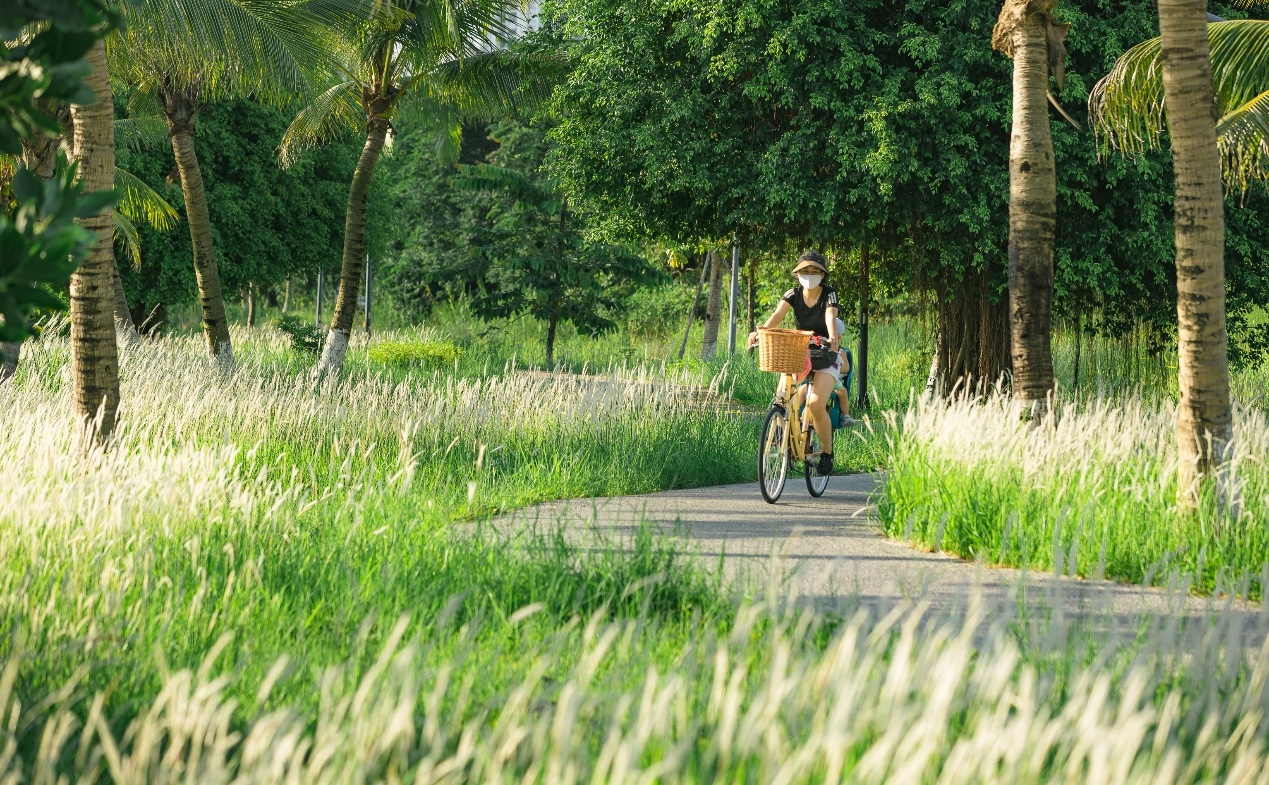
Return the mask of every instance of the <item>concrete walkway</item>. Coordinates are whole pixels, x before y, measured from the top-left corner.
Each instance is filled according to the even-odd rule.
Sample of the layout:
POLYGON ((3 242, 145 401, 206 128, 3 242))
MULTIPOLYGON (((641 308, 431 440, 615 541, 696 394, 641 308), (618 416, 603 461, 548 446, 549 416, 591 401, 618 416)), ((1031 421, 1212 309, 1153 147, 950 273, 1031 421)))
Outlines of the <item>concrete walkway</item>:
POLYGON ((562 524, 576 542, 626 542, 642 522, 653 524, 663 533, 680 537, 711 566, 722 562, 724 574, 735 585, 745 586, 750 595, 777 597, 845 610, 863 605, 882 611, 902 601, 928 601, 934 609, 961 609, 976 589, 998 608, 1010 608, 1024 616, 1040 608, 1042 613, 1116 620, 1113 626, 1129 628, 1147 617, 1207 616, 1215 612, 1237 615, 1242 626, 1260 640, 1269 624, 1259 605, 1221 599, 1188 597, 1183 594, 1102 581, 1057 578, 1052 575, 986 567, 945 555, 919 550, 884 537, 877 528, 874 501, 881 479, 874 474, 833 477, 823 498, 810 498, 801 476, 791 477, 778 504, 765 504, 755 483, 621 497, 554 502, 523 510, 503 519, 517 526, 562 524))

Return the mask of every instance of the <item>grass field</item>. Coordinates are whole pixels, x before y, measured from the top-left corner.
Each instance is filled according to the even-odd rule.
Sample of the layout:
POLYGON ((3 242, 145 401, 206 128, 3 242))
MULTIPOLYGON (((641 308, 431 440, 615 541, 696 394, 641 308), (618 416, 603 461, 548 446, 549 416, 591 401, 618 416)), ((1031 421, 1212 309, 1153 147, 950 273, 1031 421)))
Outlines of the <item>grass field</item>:
POLYGON ((897 782, 982 783, 1261 782, 1266 768, 1269 649, 1245 652, 1237 647, 1241 617, 1229 614, 1194 620, 1164 618, 1122 638, 1091 625, 1040 624, 1031 635, 1007 614, 971 605, 964 622, 929 620, 920 609, 897 608, 880 620, 862 612, 841 623, 761 605, 740 607, 725 619, 700 614, 685 623, 647 612, 623 615, 617 608, 542 624, 552 614, 534 603, 475 633, 469 621, 439 619, 423 627, 403 617, 369 641, 364 627, 350 639, 350 659, 311 670, 284 656, 262 674, 239 666, 233 653, 243 645, 225 633, 195 667, 161 669, 154 688, 137 694, 126 710, 109 710, 111 692, 94 692, 82 671, 31 695, 27 660, 9 655, 0 682, 0 708, 8 719, 0 773, 12 780, 53 781, 56 775, 120 783, 473 782, 897 782))
POLYGON ((1163 583, 1179 575, 1201 592, 1246 581, 1253 596, 1261 596, 1269 553, 1269 364, 1236 369, 1230 378, 1236 406, 1234 451, 1221 482, 1221 502, 1210 488, 1197 514, 1181 512, 1176 504, 1176 352, 1151 354, 1142 349, 1140 336, 1118 341, 1084 339, 1080 386, 1075 386, 1075 345, 1071 334, 1058 334, 1054 354, 1058 383, 1056 416, 1035 428, 1023 423, 1006 396, 993 395, 982 400, 914 401, 892 412, 886 461, 888 483, 879 507, 883 529, 891 536, 987 563, 1029 567, 1137 583, 1163 583))
MULTIPOLYGON (((772 381, 748 357, 667 363, 657 343, 604 364, 605 339, 564 336, 569 374, 531 371, 535 335, 505 330, 503 339, 458 316, 375 340, 448 342, 462 350, 451 362, 424 367, 373 361, 358 338, 343 377, 314 382, 305 359, 273 329, 235 330, 236 374, 213 373, 196 334, 148 342, 123 354, 123 426, 108 452, 82 453, 66 423, 70 395, 66 341, 50 336, 27 346, 18 375, 0 388, 0 453, 7 468, 0 517, 0 777, 6 781, 219 782, 521 781, 1014 782, 1231 779, 1265 770, 1268 655, 1237 650, 1238 615, 1146 625, 1110 637, 1097 619, 1076 627, 1040 616, 941 621, 901 607, 892 616, 808 616, 720 583, 717 573, 645 530, 629 543, 579 547, 549 528, 508 536, 483 523, 493 513, 548 499, 752 480, 757 421, 742 410, 766 406, 772 381), (741 403, 740 413, 717 408, 726 397, 741 403)), ((882 508, 889 522, 908 519, 899 504, 930 518, 931 489, 961 482, 964 494, 937 498, 947 506, 993 492, 956 535, 969 543, 1010 526, 1010 505, 1033 504, 1034 532, 1001 538, 1001 550, 1042 565, 1045 552, 1071 554, 1078 570, 1128 571, 1155 551, 1203 577, 1259 558, 1261 528, 1208 518, 1104 556, 1088 547, 1100 526, 1129 542, 1122 516, 1139 514, 1161 533, 1168 524, 1166 454, 1167 406, 1099 407, 1084 401, 1042 437, 1010 429, 1004 404, 916 407, 894 422, 844 434, 838 450, 853 468, 889 467, 895 491, 882 508), (1063 499, 1107 496, 1120 505, 1036 545, 1063 499), (1087 486, 1099 466, 1135 467, 1132 481, 1087 486), (1052 495, 1008 495, 1045 481, 1052 495), (1092 471, 1062 474, 1077 456, 1092 471), (1186 551, 1206 535, 1219 547, 1186 551), (948 461, 928 470, 936 446, 948 461)), ((893 325, 874 327, 874 396, 885 406, 901 405, 924 381, 926 355, 915 330, 893 325)), ((1247 460, 1242 516, 1264 516, 1264 465, 1247 460)), ((1262 455, 1269 432, 1262 415, 1248 410, 1239 423, 1247 455, 1262 455)))

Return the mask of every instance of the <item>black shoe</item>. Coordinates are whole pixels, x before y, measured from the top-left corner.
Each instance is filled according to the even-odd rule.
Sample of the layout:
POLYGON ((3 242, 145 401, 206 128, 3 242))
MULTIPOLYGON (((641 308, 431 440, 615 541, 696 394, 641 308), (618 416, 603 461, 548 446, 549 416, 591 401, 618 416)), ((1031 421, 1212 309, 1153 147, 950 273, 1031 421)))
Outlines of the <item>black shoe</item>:
POLYGON ((833 453, 822 453, 819 462, 817 472, 820 476, 830 476, 833 472, 833 453))

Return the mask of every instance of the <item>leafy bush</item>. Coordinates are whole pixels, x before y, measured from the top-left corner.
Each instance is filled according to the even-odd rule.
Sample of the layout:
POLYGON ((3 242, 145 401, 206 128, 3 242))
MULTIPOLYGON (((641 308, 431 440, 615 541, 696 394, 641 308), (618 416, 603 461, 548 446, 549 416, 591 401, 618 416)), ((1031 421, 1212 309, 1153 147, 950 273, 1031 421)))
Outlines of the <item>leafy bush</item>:
POLYGON ((322 335, 320 330, 300 317, 290 314, 283 314, 274 321, 274 326, 280 331, 287 335, 290 340, 292 350, 300 354, 316 356, 320 351, 322 344, 322 335))
POLYGON ((454 343, 445 340, 433 341, 384 341, 371 346, 369 350, 369 356, 372 362, 383 365, 401 367, 413 365, 433 365, 438 366, 451 364, 460 356, 460 350, 454 343))
MULTIPOLYGON (((652 287, 641 287, 625 300, 624 305, 628 331, 633 338, 661 338, 681 336, 696 292, 696 281, 689 272, 682 283, 673 283, 652 287)), ((701 294, 697 307, 697 318, 703 320, 708 293, 706 289, 701 294)))

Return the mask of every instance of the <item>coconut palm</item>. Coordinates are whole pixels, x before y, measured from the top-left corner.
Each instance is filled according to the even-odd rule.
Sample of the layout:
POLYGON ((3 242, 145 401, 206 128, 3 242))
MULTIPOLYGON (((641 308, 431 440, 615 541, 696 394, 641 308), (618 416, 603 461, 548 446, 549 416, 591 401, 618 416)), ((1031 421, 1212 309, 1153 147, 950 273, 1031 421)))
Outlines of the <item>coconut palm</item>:
MULTIPOLYGON (((133 174, 116 166, 114 176, 114 186, 120 197, 112 213, 113 240, 127 252, 136 266, 140 264, 140 245, 136 224, 143 221, 161 232, 176 226, 178 216, 174 208, 156 192, 133 174)), ((64 149, 73 157, 72 139, 65 134, 59 137, 48 136, 23 143, 21 160, 23 165, 45 180, 54 177, 58 153, 64 149)), ((112 272, 115 325, 125 343, 132 343, 138 338, 137 329, 132 319, 118 272, 117 264, 112 272)), ((135 121, 115 119, 114 124, 116 143, 136 140, 138 134, 133 129, 135 121)), ((52 107, 51 115, 70 131, 70 106, 52 107)), ((16 366, 18 349, 10 346, 9 354, 16 366)))
POLYGON ((1060 90, 1063 81, 1064 39, 1069 25, 1056 23, 1053 14, 1057 0, 1006 0, 992 34, 993 47, 1013 59, 1013 124, 1010 147, 1009 296, 1014 396, 1031 415, 1044 413, 1054 382, 1050 337, 1053 284, 1053 251, 1056 216, 1056 176, 1047 102, 1050 71, 1055 75, 1060 90))
MULTIPOLYGON (((82 265, 72 276, 69 287, 70 303, 72 364, 76 416, 94 440, 103 440, 113 432, 119 400, 118 358, 113 313, 115 264, 114 260, 112 219, 108 212, 83 219, 83 225, 97 234, 97 242, 82 265)), ((86 57, 91 69, 84 81, 96 98, 91 104, 73 104, 70 110, 74 125, 73 148, 79 161, 79 176, 87 192, 110 191, 114 183, 115 161, 113 106, 103 42, 97 41, 86 57)))
MULTIPOLYGON (((1157 71, 1163 91, 1152 98, 1137 91, 1148 81, 1133 76, 1132 60, 1121 59, 1110 74, 1098 84, 1089 100, 1093 121, 1111 143, 1130 150, 1159 140, 1166 120, 1172 147, 1175 175, 1175 219, 1180 398, 1178 424, 1179 451, 1178 494, 1184 507, 1197 505, 1200 481, 1221 462, 1233 433, 1227 355, 1224 265, 1224 199, 1217 134, 1216 107, 1205 0, 1159 0, 1160 36, 1152 70, 1157 71)), ((1250 119, 1262 110, 1247 106, 1240 116, 1250 119)))
MULTIPOLYGON (((21 158, 23 165, 45 181, 54 177, 59 152, 65 151, 73 158, 72 139, 68 136, 70 129, 70 106, 60 102, 45 101, 42 107, 66 130, 59 136, 43 136, 23 142, 21 158)), ((131 343, 137 335, 116 268, 112 274, 114 294, 114 308, 116 328, 127 343, 131 343)), ((20 346, 15 345, 7 348, 6 352, 13 365, 17 365, 20 346)), ((115 239, 120 240, 119 213, 116 209, 115 239)), ((125 241, 132 238, 124 237, 125 241)))
POLYGON ((285 165, 308 147, 346 133, 363 133, 366 139, 349 189, 339 290, 330 329, 317 370, 319 374, 342 367, 356 309, 364 249, 366 199, 374 169, 388 141, 395 116, 410 110, 435 122, 449 117, 448 128, 456 127, 455 119, 464 113, 482 113, 532 95, 532 69, 551 60, 501 49, 498 44, 513 38, 520 5, 516 0, 397 0, 391 3, 375 3, 366 13, 348 18, 341 28, 341 46, 334 52, 338 77, 296 116, 283 138, 280 154, 285 165))
POLYGON ((131 116, 162 115, 176 159, 190 232, 204 330, 209 350, 223 367, 232 367, 233 359, 205 191, 194 142, 198 114, 208 102, 235 95, 283 103, 299 97, 312 70, 322 61, 324 45, 316 20, 298 0, 128 0, 122 4, 125 26, 111 35, 106 43, 112 78, 132 88, 128 111, 131 116))

